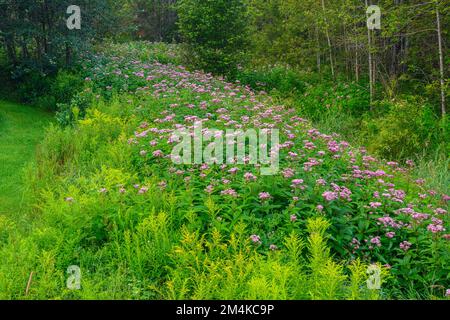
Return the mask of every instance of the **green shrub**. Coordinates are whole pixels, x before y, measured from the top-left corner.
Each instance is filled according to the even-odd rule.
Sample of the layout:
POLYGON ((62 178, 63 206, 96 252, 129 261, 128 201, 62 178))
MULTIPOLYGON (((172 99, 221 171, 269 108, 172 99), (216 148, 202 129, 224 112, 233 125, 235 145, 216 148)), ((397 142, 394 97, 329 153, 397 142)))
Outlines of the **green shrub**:
POLYGON ((306 85, 303 80, 301 75, 290 68, 282 66, 276 66, 265 69, 253 70, 243 69, 241 68, 236 75, 236 79, 256 90, 262 90, 274 93, 273 90, 285 96, 295 94, 303 94, 306 88, 306 85))
POLYGON ((372 117, 368 113, 363 122, 367 137, 369 151, 376 153, 388 159, 403 159, 422 155, 431 149, 435 149, 441 143, 449 140, 448 120, 444 119, 440 120, 433 112, 432 107, 420 101, 413 97, 403 100, 398 100, 394 102, 383 102, 377 107, 381 107, 380 117, 372 117))
POLYGON ((365 284, 367 277, 366 266, 357 261, 350 264, 351 278, 345 274, 343 265, 334 262, 330 255, 326 242, 326 229, 330 226, 324 218, 308 219, 308 245, 294 232, 285 239, 286 250, 282 252, 272 252, 266 256, 258 254, 254 249, 250 248, 244 225, 237 224, 228 242, 218 230, 213 229, 207 237, 200 236, 196 231, 191 232, 184 228, 180 245, 175 246, 171 253, 172 265, 169 269, 168 279, 163 289, 159 289, 164 299, 248 299, 252 300, 321 299, 342 299, 349 298, 358 299, 377 298, 377 294, 368 290, 365 284))
POLYGON ((68 103, 82 88, 84 84, 84 81, 80 74, 71 72, 69 71, 63 70, 59 71, 50 88, 50 94, 54 99, 56 103, 68 103))
POLYGON ((196 67, 205 71, 225 75, 234 75, 238 64, 242 63, 243 53, 247 42, 246 19, 246 6, 244 0, 180 0, 177 5, 179 30, 187 46, 191 63, 196 67))

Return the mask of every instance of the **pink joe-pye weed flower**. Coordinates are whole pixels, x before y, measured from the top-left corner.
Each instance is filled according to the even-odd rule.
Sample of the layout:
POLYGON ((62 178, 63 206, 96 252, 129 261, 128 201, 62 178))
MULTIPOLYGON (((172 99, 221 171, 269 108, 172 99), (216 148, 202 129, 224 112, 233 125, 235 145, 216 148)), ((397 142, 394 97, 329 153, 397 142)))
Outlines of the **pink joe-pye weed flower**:
POLYGON ((326 201, 330 202, 337 199, 338 197, 338 196, 337 192, 327 191, 322 194, 322 195, 326 201))
POLYGON ((205 188, 205 192, 208 192, 206 193, 211 194, 213 191, 214 190, 214 186, 213 185, 209 185, 205 188))
POLYGON ((256 181, 257 179, 257 177, 253 174, 249 172, 246 172, 244 175, 244 179, 247 181, 256 181))
POLYGON ((377 202, 370 202, 370 207, 373 208, 377 208, 383 205, 381 204, 383 203, 377 202))
POLYGON ((261 241, 260 236, 259 236, 255 234, 254 234, 250 236, 251 241, 256 244, 257 242, 258 244, 261 243, 261 241))
POLYGON ((147 155, 147 151, 146 150, 142 150, 138 153, 141 154, 139 155, 143 157, 147 155))
POLYGON ((138 194, 142 195, 143 194, 147 193, 149 189, 147 188, 149 187, 144 187, 146 186, 142 187, 141 187, 138 192, 138 194))
POLYGON ((290 178, 294 176, 295 172, 294 170, 290 168, 287 168, 282 171, 282 176, 287 179, 288 178, 290 178))
POLYGON ((430 224, 427 226, 427 230, 433 233, 437 233, 442 232, 446 230, 441 224, 430 224))
POLYGON ((298 154, 294 152, 290 151, 288 153, 289 158, 294 159, 298 157, 298 154))
POLYGON ((290 221, 293 222, 297 221, 297 216, 293 214, 293 215, 290 216, 290 221))
POLYGON ((166 188, 167 187, 167 183, 166 181, 162 181, 158 183, 158 187, 162 190, 166 188))
POLYGON ((326 185, 326 181, 324 179, 320 178, 321 179, 317 179, 316 182, 317 185, 325 186, 326 185))
POLYGON ((401 249, 406 252, 407 251, 409 250, 412 245, 411 243, 407 241, 404 241, 399 245, 400 249, 401 249))
POLYGON ((379 247, 381 246, 381 238, 379 236, 375 236, 377 237, 374 237, 370 239, 370 243, 371 243, 379 247))
POLYGON ((262 192, 260 193, 259 194, 259 199, 263 201, 265 201, 273 197, 267 192, 262 192))
POLYGON ((413 167, 415 165, 413 160, 406 160, 406 164, 411 167, 413 167))
POLYGON ((422 185, 426 182, 425 181, 424 179, 419 179, 415 180, 415 183, 418 185, 422 185))
POLYGON ((221 195, 233 197, 238 197, 238 196, 237 192, 233 189, 228 189, 221 191, 221 195))
POLYGON ((322 205, 317 205, 316 208, 319 212, 322 212, 324 208, 322 205))
POLYGON ((297 189, 305 189, 303 188, 305 187, 301 186, 304 182, 304 180, 302 179, 295 179, 293 180, 292 181, 291 188, 295 189, 299 188, 297 189))
POLYGON ((159 158, 157 157, 161 158, 165 155, 164 154, 161 150, 157 150, 152 153, 153 156, 159 158))
POLYGON ((391 238, 393 238, 395 236, 395 232, 387 232, 386 235, 386 237, 391 238))
POLYGON ((436 208, 434 211, 435 214, 442 214, 442 215, 447 213, 448 212, 444 209, 440 208, 436 208))

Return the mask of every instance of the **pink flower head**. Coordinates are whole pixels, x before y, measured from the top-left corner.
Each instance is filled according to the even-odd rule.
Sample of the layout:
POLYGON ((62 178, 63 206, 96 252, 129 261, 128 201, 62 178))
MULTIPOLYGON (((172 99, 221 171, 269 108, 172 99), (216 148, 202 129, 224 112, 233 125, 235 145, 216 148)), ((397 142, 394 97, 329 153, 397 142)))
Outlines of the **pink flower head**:
POLYGON ((440 224, 430 224, 427 226, 427 230, 433 233, 437 233, 440 232, 445 231, 445 228, 440 224))
POLYGON ((295 173, 293 169, 289 168, 287 168, 282 171, 282 174, 284 178, 289 178, 293 177, 295 173))
POLYGON ((438 208, 434 210, 434 213, 437 214, 446 214, 447 212, 446 210, 441 208, 438 208))
POLYGON ((371 202, 370 205, 371 208, 377 208, 383 205, 381 204, 383 203, 377 202, 371 202))
POLYGON ((293 222, 297 221, 297 216, 294 214, 290 216, 290 221, 293 222))
POLYGON ((206 192, 210 194, 212 193, 214 189, 213 185, 208 185, 205 189, 206 192))
POLYGON ((158 183, 159 188, 161 189, 165 189, 167 187, 167 183, 166 181, 162 181, 158 183))
POLYGON ((257 235, 254 234, 250 236, 251 241, 254 243, 261 243, 260 237, 257 235))
POLYGON ((386 237, 391 238, 393 238, 395 236, 395 232, 387 232, 386 235, 386 237))
POLYGON ((322 194, 322 196, 323 196, 325 200, 329 202, 337 199, 338 198, 338 194, 336 192, 328 191, 327 191, 322 194))
POLYGON ((259 196, 260 200, 264 201, 270 199, 271 197, 271 195, 267 192, 262 192, 258 194, 260 195, 259 196))
POLYGON ((152 153, 154 157, 163 157, 164 155, 164 154, 161 150, 157 150, 152 153))
POLYGON ((414 165, 414 161, 412 160, 406 160, 406 164, 411 167, 415 166, 414 165))
POLYGON ((411 243, 407 241, 402 241, 404 242, 400 243, 400 247, 399 245, 400 249, 401 249, 406 252, 407 251, 409 250, 412 245, 411 243))
POLYGON ((377 236, 372 238, 371 237, 370 242, 373 244, 379 247, 381 246, 381 240, 379 236, 377 236))
POLYGON ((141 187, 138 192, 138 194, 142 194, 140 195, 147 193, 148 191, 148 187, 141 187))
POLYGON ((233 189, 229 189, 221 191, 221 195, 223 195, 233 197, 238 197, 238 196, 237 192, 233 189))
POLYGON ((321 178, 316 180, 316 184, 319 185, 325 186, 326 185, 326 181, 323 179, 321 178))
POLYGON ((257 177, 251 173, 250 172, 246 172, 244 175, 244 179, 247 181, 256 181, 257 177))

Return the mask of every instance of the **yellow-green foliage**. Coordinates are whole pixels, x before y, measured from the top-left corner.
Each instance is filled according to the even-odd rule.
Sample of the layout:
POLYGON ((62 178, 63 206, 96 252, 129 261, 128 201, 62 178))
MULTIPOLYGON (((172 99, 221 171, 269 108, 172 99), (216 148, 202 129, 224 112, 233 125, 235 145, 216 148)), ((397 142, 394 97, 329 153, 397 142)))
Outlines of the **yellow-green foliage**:
POLYGON ((344 266, 333 261, 326 245, 326 230, 329 224, 322 218, 308 220, 308 236, 307 241, 309 245, 305 249, 305 242, 295 232, 286 238, 286 249, 282 251, 275 251, 265 256, 259 254, 249 246, 249 240, 244 236, 245 226, 241 224, 237 225, 230 239, 224 239, 218 230, 212 230, 211 234, 202 236, 183 227, 181 244, 175 247, 170 254, 175 266, 170 268, 168 279, 160 293, 164 298, 173 299, 346 299, 364 299, 367 291, 365 284, 367 267, 357 260, 349 266, 347 275, 344 266))

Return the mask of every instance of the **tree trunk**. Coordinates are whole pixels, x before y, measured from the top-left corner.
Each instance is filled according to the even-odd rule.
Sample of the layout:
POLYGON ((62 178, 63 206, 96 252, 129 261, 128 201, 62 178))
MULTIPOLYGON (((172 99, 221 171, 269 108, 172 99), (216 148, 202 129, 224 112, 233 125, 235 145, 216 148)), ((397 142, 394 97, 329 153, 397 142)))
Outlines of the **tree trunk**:
POLYGON ((320 75, 321 73, 321 63, 320 48, 319 31, 319 26, 317 22, 316 25, 315 32, 316 38, 316 42, 317 46, 316 53, 317 69, 320 75))
POLYGON ((359 82, 359 64, 358 47, 358 42, 356 42, 355 51, 355 78, 356 82, 359 82))
POLYGON ((325 29, 327 40, 329 51, 330 65, 331 69, 332 77, 335 78, 335 73, 334 66, 332 49, 331 40, 329 35, 327 18, 326 17, 326 12, 325 1, 323 0, 321 0, 324 17, 325 23, 325 29))
POLYGON ((444 117, 446 113, 445 98, 445 94, 444 73, 443 51, 442 40, 442 36, 440 19, 439 4, 440 3, 436 2, 436 15, 437 29, 438 37, 439 59, 440 78, 441 96, 441 108, 442 116, 444 117))
POLYGON ((17 57, 16 50, 14 42, 14 37, 13 35, 9 35, 5 37, 5 42, 7 53, 8 58, 10 62, 14 65, 18 64, 17 63, 17 57))
POLYGON ((66 66, 70 66, 71 64, 71 48, 69 44, 69 43, 66 42, 65 47, 65 58, 66 66))
MULTIPOLYGON (((370 103, 372 109, 372 105, 374 94, 374 77, 373 70, 374 72, 373 65, 372 48, 371 33, 369 28, 367 28, 368 46, 368 61, 369 67, 368 65, 369 73, 369 81, 370 99, 370 103)), ((368 6, 368 0, 365 0, 366 9, 368 6)))

